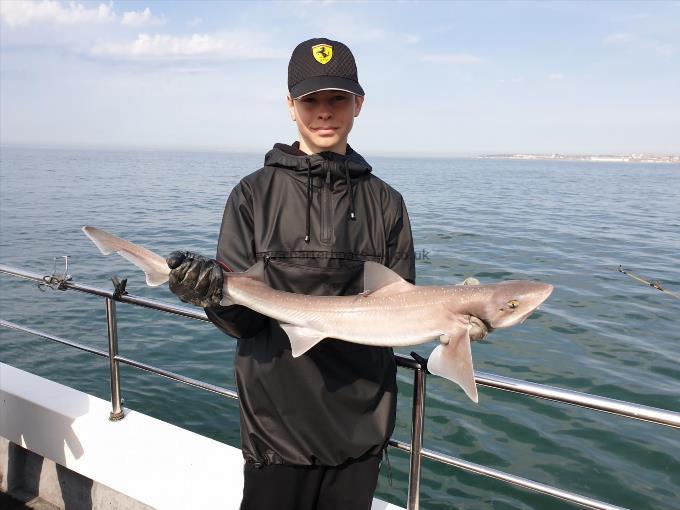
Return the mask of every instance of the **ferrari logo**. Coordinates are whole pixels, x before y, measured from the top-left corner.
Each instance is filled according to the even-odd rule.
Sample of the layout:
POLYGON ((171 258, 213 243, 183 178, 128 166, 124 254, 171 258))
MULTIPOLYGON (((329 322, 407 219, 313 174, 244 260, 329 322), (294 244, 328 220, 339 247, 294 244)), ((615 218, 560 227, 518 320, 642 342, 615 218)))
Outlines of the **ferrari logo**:
POLYGON ((312 53, 314 57, 319 63, 324 64, 328 63, 332 58, 333 55, 332 46, 325 44, 320 44, 312 47, 312 53))

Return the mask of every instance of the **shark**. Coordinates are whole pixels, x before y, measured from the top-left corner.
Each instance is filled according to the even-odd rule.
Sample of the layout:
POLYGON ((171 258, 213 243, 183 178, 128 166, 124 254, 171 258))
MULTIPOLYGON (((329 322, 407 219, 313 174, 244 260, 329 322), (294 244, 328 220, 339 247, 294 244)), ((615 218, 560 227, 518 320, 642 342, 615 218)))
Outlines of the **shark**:
MULTIPOLYGON (((474 320, 481 320, 489 331, 509 327, 521 323, 551 295, 554 286, 542 282, 523 280, 513 280, 481 285, 445 285, 423 286, 411 284, 386 266, 370 261, 364 262, 364 292, 349 296, 311 296, 275 290, 265 283, 265 264, 260 260, 245 272, 225 272, 221 305, 242 305, 277 320, 289 338, 293 357, 300 357, 325 338, 333 338, 364 345, 398 347, 437 342, 427 362, 428 372, 450 380, 460 386, 468 397, 477 404, 478 398, 471 352, 470 332, 474 320)), ((82 230, 104 255, 117 253, 144 271, 148 286, 158 286, 168 282, 170 271, 165 258, 139 245, 127 241, 96 227, 84 226, 82 230)))

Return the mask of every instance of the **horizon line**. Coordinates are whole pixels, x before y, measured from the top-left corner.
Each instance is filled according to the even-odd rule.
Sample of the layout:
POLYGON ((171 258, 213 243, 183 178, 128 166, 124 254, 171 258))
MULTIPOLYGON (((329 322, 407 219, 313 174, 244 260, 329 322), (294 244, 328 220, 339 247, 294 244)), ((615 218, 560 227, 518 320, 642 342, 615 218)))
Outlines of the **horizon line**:
MULTIPOLYGON (((234 146, 196 145, 189 144, 172 146, 168 145, 142 144, 126 144, 84 143, 80 142, 70 143, 58 142, 54 143, 44 142, 8 142, 0 141, 0 148, 16 148, 60 150, 111 151, 115 152, 130 151, 142 151, 216 153, 229 153, 261 155, 269 151, 271 147, 263 150, 252 147, 234 146)), ((672 153, 665 153, 638 151, 621 152, 617 151, 584 152, 544 151, 529 151, 523 150, 517 151, 499 150, 477 151, 441 152, 429 151, 404 151, 376 148, 361 151, 365 154, 370 154, 380 157, 403 157, 440 158, 473 158, 494 156, 500 158, 522 155, 539 156, 546 156, 557 155, 569 157, 598 156, 630 156, 634 154, 662 157, 675 157, 680 156, 680 152, 672 153)))

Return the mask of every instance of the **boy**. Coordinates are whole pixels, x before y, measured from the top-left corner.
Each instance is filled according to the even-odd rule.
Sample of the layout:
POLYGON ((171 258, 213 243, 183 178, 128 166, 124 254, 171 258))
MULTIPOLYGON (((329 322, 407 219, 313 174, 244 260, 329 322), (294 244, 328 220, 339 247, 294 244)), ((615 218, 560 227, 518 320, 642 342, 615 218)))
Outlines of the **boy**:
POLYGON ((395 362, 391 348, 364 346, 327 338, 300 358, 292 359, 289 340, 277 322, 241 306, 220 307, 224 271, 243 271, 259 260, 264 260, 266 282, 275 289, 311 295, 352 295, 363 291, 363 263, 369 259, 388 266, 413 284, 415 280, 415 257, 408 215, 401 195, 371 173, 371 167, 346 141, 365 100, 353 55, 344 44, 326 39, 312 39, 297 45, 290 60, 288 74, 288 109, 298 128, 298 141, 292 145, 277 144, 265 157, 265 167, 244 178, 233 190, 226 203, 215 261, 191 253, 174 251, 168 258, 171 290, 184 301, 204 306, 208 317, 223 331, 239 340, 234 367, 240 399, 242 451, 245 459, 242 509, 370 509, 381 457, 394 428, 397 387, 395 362))

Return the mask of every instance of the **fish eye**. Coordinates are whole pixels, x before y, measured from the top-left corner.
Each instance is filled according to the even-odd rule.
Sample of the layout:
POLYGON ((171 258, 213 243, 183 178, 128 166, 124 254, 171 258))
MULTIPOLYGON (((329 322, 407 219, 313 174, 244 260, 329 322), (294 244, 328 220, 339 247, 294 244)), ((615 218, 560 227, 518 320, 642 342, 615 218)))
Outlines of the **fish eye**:
POLYGON ((518 307, 519 305, 519 301, 515 299, 512 299, 507 302, 508 307, 512 309, 514 309, 518 307))

